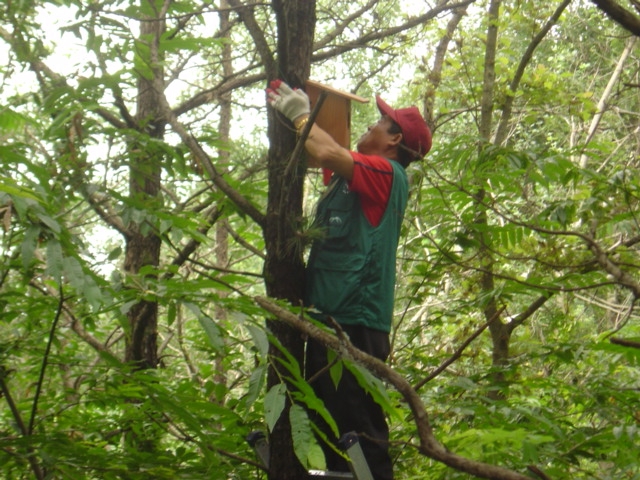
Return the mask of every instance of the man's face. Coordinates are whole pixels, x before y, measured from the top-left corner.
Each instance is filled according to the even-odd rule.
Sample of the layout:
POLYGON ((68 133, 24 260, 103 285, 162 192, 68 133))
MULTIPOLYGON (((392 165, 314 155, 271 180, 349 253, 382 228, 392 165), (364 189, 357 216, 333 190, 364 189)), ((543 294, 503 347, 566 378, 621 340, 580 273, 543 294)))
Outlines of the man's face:
POLYGON ((360 138, 357 143, 357 151, 364 154, 375 154, 380 155, 386 152, 390 144, 398 134, 391 134, 388 132, 392 124, 392 119, 384 114, 376 123, 369 126, 364 134, 360 138))

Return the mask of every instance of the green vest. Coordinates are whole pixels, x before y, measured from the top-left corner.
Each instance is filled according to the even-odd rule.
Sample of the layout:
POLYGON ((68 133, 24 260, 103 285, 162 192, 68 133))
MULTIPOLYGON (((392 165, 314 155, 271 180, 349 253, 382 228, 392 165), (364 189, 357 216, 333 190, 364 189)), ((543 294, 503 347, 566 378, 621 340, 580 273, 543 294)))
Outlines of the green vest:
POLYGON ((346 325, 362 325, 385 332, 390 332, 393 313, 396 270, 396 251, 408 195, 408 181, 403 167, 395 161, 389 161, 393 167, 393 179, 389 202, 378 227, 371 226, 361 209, 359 194, 349 191, 347 180, 335 175, 318 205, 314 226, 322 230, 321 238, 313 242, 306 270, 305 304, 331 316, 339 323, 346 325))

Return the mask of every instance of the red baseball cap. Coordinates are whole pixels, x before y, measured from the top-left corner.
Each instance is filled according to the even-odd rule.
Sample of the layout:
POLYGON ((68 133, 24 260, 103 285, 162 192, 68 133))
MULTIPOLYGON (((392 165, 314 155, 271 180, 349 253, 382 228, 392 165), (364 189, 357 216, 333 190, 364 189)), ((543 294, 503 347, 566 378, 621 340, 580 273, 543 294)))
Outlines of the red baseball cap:
POLYGON ((376 102, 379 110, 383 115, 387 115, 395 122, 399 125, 403 135, 403 144, 410 149, 418 154, 420 159, 431 149, 432 143, 432 137, 431 132, 424 119, 420 113, 417 107, 413 106, 396 110, 392 108, 378 96, 376 96, 376 102))

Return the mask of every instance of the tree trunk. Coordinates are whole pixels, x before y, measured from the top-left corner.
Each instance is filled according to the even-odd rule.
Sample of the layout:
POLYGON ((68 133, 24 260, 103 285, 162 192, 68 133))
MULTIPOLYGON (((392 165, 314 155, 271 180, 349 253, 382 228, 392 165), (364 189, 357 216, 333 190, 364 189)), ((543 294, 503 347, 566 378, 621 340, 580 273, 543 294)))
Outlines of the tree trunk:
MULTIPOLYGON (((488 297, 483 313, 487 321, 493 320, 489 325, 492 341, 492 363, 494 370, 492 381, 495 387, 502 387, 505 381, 504 368, 508 361, 510 334, 507 326, 502 322, 500 318, 496 318, 498 310, 493 292, 495 284, 494 280, 492 250, 488 237, 483 233, 485 228, 479 228, 477 234, 479 238, 481 266, 481 279, 480 283, 483 295, 488 297)), ((488 143, 490 138, 493 121, 493 112, 495 84, 495 60, 498 36, 498 23, 501 0, 492 0, 489 4, 487 37, 485 55, 483 87, 481 106, 480 131, 481 138, 488 143)), ((482 184, 476 195, 477 205, 476 223, 480 225, 487 223, 488 219, 485 204, 487 194, 482 184)), ((490 391, 489 397, 494 398, 501 398, 505 394, 501 388, 490 391)), ((479 180, 484 183, 484 178, 479 180)))
MULTIPOLYGON (((154 368, 158 365, 157 344, 157 334, 158 306, 156 300, 142 299, 131 307, 127 314, 130 330, 126 338, 125 361, 134 365, 138 368, 154 368)), ((147 211, 151 212, 160 207, 161 154, 155 153, 153 148, 138 141, 130 145, 129 194, 133 203, 144 205, 147 211)), ((154 226, 143 222, 128 224, 128 234, 126 239, 124 268, 128 275, 137 275, 143 266, 159 266, 161 240, 155 231, 154 226)), ((160 60, 151 55, 145 60, 151 68, 153 79, 146 78, 141 74, 138 79, 138 88, 136 123, 149 135, 154 138, 163 138, 165 122, 158 119, 159 103, 154 86, 163 82, 163 71, 160 60)), ((150 18, 140 22, 140 42, 150 46, 157 41, 164 30, 164 20, 150 18)), ((158 50, 150 47, 151 53, 158 50)))
MULTIPOLYGON (((299 305, 303 297, 304 277, 303 249, 300 244, 298 232, 302 217, 304 166, 297 167, 292 178, 284 178, 284 173, 297 139, 292 127, 283 117, 277 118, 274 111, 270 109, 268 133, 270 140, 268 159, 268 179, 269 187, 267 213, 264 233, 267 256, 264 269, 267 292, 269 296, 286 300, 299 305)), ((267 66, 268 79, 281 78, 294 87, 302 87, 309 74, 315 23, 315 12, 316 4, 314 0, 273 0, 273 6, 277 21, 278 40, 276 65, 267 66)), ((288 404, 271 434, 271 462, 269 476, 270 480, 299 480, 306 477, 306 472, 294 454, 288 404)), ((300 334, 282 322, 267 321, 268 327, 278 340, 302 365, 303 361, 304 344, 300 334)), ((289 374, 279 366, 279 361, 273 361, 268 374, 267 388, 282 382, 282 377, 289 374)), ((277 348, 271 347, 270 354, 275 357, 281 355, 277 348)))
MULTIPOLYGON (((215 224, 215 264, 221 268, 227 268, 229 261, 228 223, 226 218, 222 218, 215 224)), ((232 116, 232 96, 230 91, 220 97, 220 114, 218 132, 220 140, 224 143, 229 142, 232 116)), ((215 390, 213 401, 221 405, 225 402, 227 379, 227 374, 224 364, 224 352, 218 352, 215 358, 215 373, 214 380, 217 385, 222 385, 226 388, 220 388, 215 390)), ((222 65, 224 76, 229 79, 233 74, 233 69, 231 41, 224 44, 222 51, 222 65)), ((220 4, 221 9, 219 13, 220 31, 229 32, 231 26, 229 20, 230 12, 227 0, 222 0, 220 4)), ((229 160, 229 150, 220 148, 217 152, 221 169, 226 171, 229 160)), ((227 317, 227 310, 221 305, 215 305, 215 320, 220 323, 225 321, 227 317)), ((219 292, 220 296, 226 297, 226 292, 219 292)))

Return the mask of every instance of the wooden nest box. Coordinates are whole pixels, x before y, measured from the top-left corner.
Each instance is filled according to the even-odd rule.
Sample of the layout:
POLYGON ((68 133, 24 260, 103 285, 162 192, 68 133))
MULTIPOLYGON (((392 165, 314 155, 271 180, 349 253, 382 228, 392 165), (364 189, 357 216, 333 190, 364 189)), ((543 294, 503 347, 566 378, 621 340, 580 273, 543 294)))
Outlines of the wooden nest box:
POLYGON ((324 130, 339 144, 343 147, 349 149, 350 145, 351 121, 351 100, 363 103, 369 103, 368 99, 346 92, 344 92, 311 80, 307 80, 306 85, 306 92, 309 97, 312 110, 315 106, 322 91, 328 93, 319 112, 315 123, 324 130))

